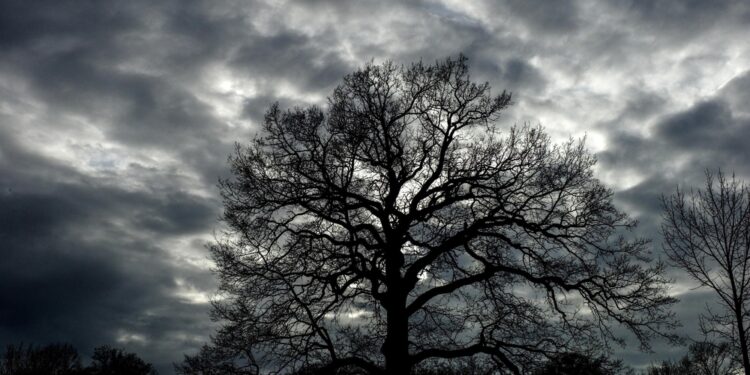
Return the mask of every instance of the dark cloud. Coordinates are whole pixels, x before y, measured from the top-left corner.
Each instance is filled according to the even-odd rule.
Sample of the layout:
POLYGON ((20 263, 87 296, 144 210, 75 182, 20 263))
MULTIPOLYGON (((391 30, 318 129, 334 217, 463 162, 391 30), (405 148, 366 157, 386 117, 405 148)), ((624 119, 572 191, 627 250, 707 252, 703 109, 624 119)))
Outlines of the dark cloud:
POLYGON ((273 104, 278 103, 281 108, 292 108, 296 105, 298 106, 301 104, 292 99, 284 97, 267 95, 262 95, 246 99, 244 102, 242 114, 244 118, 247 118, 251 120, 256 124, 262 124, 266 113, 273 104))
POLYGON ((580 3, 573 0, 569 0, 550 2, 534 0, 533 1, 515 0, 509 0, 502 2, 498 2, 498 8, 507 8, 513 16, 517 16, 523 18, 528 26, 546 33, 569 33, 574 32, 581 26, 582 22, 579 9, 580 3))
POLYGON ((343 61, 329 42, 298 33, 286 31, 267 36, 254 34, 251 40, 245 42, 236 52, 232 58, 231 63, 239 73, 247 74, 251 76, 269 78, 275 85, 285 82, 299 86, 303 91, 327 92, 340 81, 343 76, 350 72, 354 68, 343 61))
POLYGON ((691 0, 686 1, 674 0, 658 0, 654 1, 644 0, 632 0, 628 1, 616 2, 617 5, 626 9, 634 15, 634 19, 650 26, 663 33, 670 32, 688 37, 703 32, 719 23, 727 21, 727 17, 747 12, 747 6, 741 2, 726 0, 709 1, 691 0), (687 23, 691 27, 686 27, 687 23))
POLYGON ((216 199, 201 198, 186 192, 134 192, 103 185, 101 181, 81 175, 67 167, 33 154, 9 141, 14 138, 0 131, 3 150, 0 163, 0 279, 0 343, 70 341, 87 353, 95 346, 107 343, 127 346, 142 352, 143 356, 169 372, 170 361, 179 359, 178 353, 165 352, 157 342, 172 337, 192 337, 197 333, 208 334, 210 324, 204 319, 208 306, 192 303, 179 295, 180 287, 176 280, 183 279, 203 290, 211 290, 213 284, 207 272, 174 261, 167 250, 158 245, 159 241, 172 236, 200 233, 211 227, 218 215, 216 199))
POLYGON ((669 143, 681 148, 710 147, 713 141, 729 140, 726 133, 732 131, 732 113, 726 104, 719 101, 706 101, 698 104, 686 111, 678 113, 669 117, 656 126, 656 136, 664 139, 669 143))
MULTIPOLYGON (((750 155, 744 141, 750 137, 750 123, 746 117, 736 115, 724 99, 718 96, 697 102, 687 109, 657 117, 648 135, 625 132, 611 132, 608 149, 598 154, 602 170, 615 170, 632 175, 638 182, 627 188, 619 190, 614 199, 641 222, 640 233, 653 240, 659 251, 661 240, 659 228, 661 220, 660 196, 672 194, 677 187, 702 187, 705 178, 704 171, 721 169, 743 176, 750 176, 750 155)), ((616 122, 626 123, 634 119, 639 120, 662 100, 638 101, 636 106, 629 102, 624 111, 606 126, 613 126, 616 122)))
POLYGON ((94 2, 81 3, 73 1, 38 1, 31 7, 23 0, 10 0, 3 2, 0 14, 0 45, 6 51, 10 50, 43 47, 37 44, 44 42, 65 41, 65 37, 76 37, 81 39, 77 42, 97 44, 101 38, 111 36, 123 30, 130 29, 138 26, 140 17, 124 16, 127 11, 127 5, 121 4, 110 5, 94 2))
MULTIPOLYGON (((226 159, 235 141, 250 140, 269 105, 277 101, 284 107, 321 103, 343 76, 368 61, 431 62, 461 53, 469 57, 474 79, 490 82, 495 91, 512 90, 516 105, 503 116, 504 123, 541 122, 557 137, 591 135, 600 161, 598 172, 615 189, 617 203, 642 222, 639 233, 653 239, 657 256, 659 251, 659 196, 679 185, 700 185, 704 168, 724 168, 750 178, 750 155, 744 142, 750 138, 750 68, 744 34, 750 22, 750 7, 745 1, 516 1, 457 2, 433 0, 403 2, 329 1, 264 2, 132 1, 113 4, 93 1, 0 1, 0 252, 0 342, 71 340, 84 351, 102 343, 120 343, 159 363, 164 373, 171 373, 169 362, 197 349, 210 332, 205 295, 213 290, 213 276, 206 270, 203 244, 219 225, 220 203, 215 184, 227 172, 226 159)), ((693 324, 703 295, 687 289, 678 308, 687 325, 693 324)), ((679 354, 681 349, 659 347, 655 356, 621 352, 630 363, 639 364, 679 354)))
POLYGON ((510 90, 515 91, 520 90, 532 92, 537 91, 542 91, 544 88, 546 83, 543 73, 533 66, 521 59, 514 58, 506 62, 502 68, 502 74, 503 80, 507 83, 501 87, 506 87, 510 90))
POLYGON ((747 103, 750 102, 750 69, 738 75, 731 80, 720 90, 719 95, 732 106, 733 111, 742 113, 746 115, 750 114, 750 108, 748 108, 747 103))
MULTIPOLYGON (((750 117, 735 113, 727 101, 719 96, 707 100, 698 101, 685 110, 667 114, 657 119, 652 128, 652 134, 648 136, 623 132, 613 132, 610 139, 611 147, 600 153, 600 159, 607 168, 617 167, 660 175, 659 179, 670 175, 674 177, 687 174, 693 177, 697 176, 694 170, 709 169, 715 170, 720 168, 734 171, 743 176, 750 176, 750 170, 746 168, 750 163, 750 154, 744 141, 750 138, 750 117), (694 171, 688 173, 684 168, 694 171)), ((732 81, 726 91, 734 93, 729 100, 735 100, 743 95, 741 91, 741 82, 732 81)), ((620 116, 619 121, 628 121, 620 116)))
POLYGON ((543 92, 547 84, 546 79, 541 71, 521 58, 513 57, 503 60, 493 59, 492 56, 473 56, 469 53, 469 58, 473 61, 472 68, 477 73, 477 79, 492 81, 496 90, 500 88, 510 91, 517 95, 525 96, 543 92))
MULTIPOLYGON (((604 170, 616 169, 632 175, 638 182, 617 192, 615 202, 639 220, 638 234, 651 239, 656 256, 665 259, 661 251, 662 239, 660 230, 662 209, 660 197, 673 194, 678 186, 683 189, 702 188, 705 181, 705 171, 722 169, 746 179, 750 176, 750 156, 744 141, 750 137, 750 120, 737 103, 750 92, 745 73, 735 78, 710 97, 698 99, 686 109, 668 113, 662 113, 668 101, 657 96, 639 95, 637 100, 629 102, 615 120, 603 126, 612 126, 647 120, 653 121, 648 132, 611 132, 608 149, 598 154, 604 170)), ((698 316, 710 305, 715 303, 716 296, 709 291, 688 289, 698 285, 678 269, 673 269, 669 271, 681 291, 678 296, 681 300, 675 307, 675 312, 683 323, 681 334, 693 340, 700 340, 702 336, 698 329, 698 316)), ((683 353, 679 350, 666 348, 650 358, 625 350, 622 357, 634 365, 645 366, 663 359, 679 357, 683 353)))

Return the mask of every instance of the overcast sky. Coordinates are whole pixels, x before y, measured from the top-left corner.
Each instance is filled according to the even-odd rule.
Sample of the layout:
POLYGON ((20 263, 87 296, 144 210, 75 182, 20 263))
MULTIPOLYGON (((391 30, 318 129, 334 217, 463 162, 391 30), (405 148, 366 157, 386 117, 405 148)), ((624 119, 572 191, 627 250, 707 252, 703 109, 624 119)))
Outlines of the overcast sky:
MULTIPOLYGON (((496 92, 511 90, 516 105, 500 120, 502 124, 540 123, 557 139, 586 136, 588 148, 598 156, 597 176, 614 189, 618 205, 641 222, 641 233, 652 238, 659 252, 657 196, 680 185, 700 185, 704 168, 722 168, 750 178, 750 2, 740 0, 526 1, 300 1, 46 1, 2 0, 0 10, 0 343, 69 341, 88 354, 95 345, 111 343, 136 352, 168 375, 183 353, 193 353, 212 331, 207 302, 215 287, 204 244, 211 239, 222 209, 215 182, 227 173, 226 159, 234 142, 251 139, 267 106, 276 101, 286 106, 322 103, 344 75, 369 61, 430 62, 463 53, 468 56, 473 79, 490 82, 496 92)), ((695 284, 681 279, 673 290, 683 301, 675 308, 690 335, 709 294, 691 288, 695 284)), ((632 345, 617 353, 633 366, 683 354, 683 349, 656 345, 656 354, 642 354, 632 345)))

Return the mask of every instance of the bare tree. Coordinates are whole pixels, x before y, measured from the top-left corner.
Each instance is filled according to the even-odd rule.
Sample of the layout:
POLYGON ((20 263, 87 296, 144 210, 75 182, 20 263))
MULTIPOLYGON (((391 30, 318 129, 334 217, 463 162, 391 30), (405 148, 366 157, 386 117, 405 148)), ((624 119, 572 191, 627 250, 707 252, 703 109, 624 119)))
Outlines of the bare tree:
POLYGON ((750 192, 745 184, 733 178, 727 179, 720 171, 715 175, 707 170, 704 190, 692 190, 687 194, 678 188, 674 195, 662 198, 664 213, 662 228, 665 249, 670 259, 703 286, 712 289, 718 296, 722 306, 721 311, 708 310, 701 320, 701 325, 705 333, 718 335, 732 343, 737 343, 745 373, 750 375, 750 359, 748 355, 748 305, 750 301, 750 192))
POLYGON ((89 366, 83 367, 78 352, 71 344, 63 343, 56 343, 43 346, 25 345, 8 345, 4 353, 0 357, 0 375, 158 375, 151 364, 146 363, 134 353, 128 353, 120 349, 115 349, 105 345, 95 348, 92 357, 92 361, 89 366))
POLYGON ((698 342, 690 345, 688 354, 697 373, 701 375, 732 375, 737 374, 738 367, 738 363, 733 356, 734 353, 730 344, 725 342, 720 343, 704 342, 698 342))
POLYGON ((91 365, 86 368, 86 375, 157 375, 156 371, 151 364, 144 361, 135 354, 127 352, 122 349, 104 345, 94 349, 91 365))
POLYGON ((0 375, 81 375, 83 371, 80 357, 77 351, 71 344, 63 343, 55 343, 42 346, 26 345, 22 344, 16 345, 11 344, 6 346, 5 352, 0 357, 0 375))
MULTIPOLYGON (((628 241, 613 234, 634 224, 611 204, 612 193, 592 176, 593 158, 578 141, 555 146, 540 128, 524 127, 501 132, 494 126, 499 115, 511 102, 510 94, 491 95, 489 85, 470 82, 465 57, 428 65, 370 64, 350 75, 334 91, 325 110, 315 107, 283 111, 275 104, 266 114, 263 132, 249 147, 239 146, 230 160, 234 178, 221 183, 229 233, 212 247, 223 296, 215 302, 214 317, 224 324, 211 345, 233 349, 238 358, 232 365, 239 371, 283 373, 320 364, 325 374, 344 367, 372 374, 408 375, 413 368, 471 357, 512 373, 520 373, 545 356, 617 340, 608 323, 616 322, 630 329, 645 347, 652 336, 661 335, 675 323, 668 307, 675 301, 665 294, 662 264, 647 264, 645 240, 628 241)), ((182 373, 201 373, 184 367, 182 373)))
POLYGON ((687 354, 683 358, 676 362, 663 362, 657 366, 652 366, 647 369, 644 375, 734 375, 738 373, 738 363, 733 357, 734 353, 730 344, 725 342, 720 343, 704 342, 697 342, 690 345, 687 354))
POLYGON ((533 375, 627 375, 634 374, 633 370, 623 365, 621 360, 613 360, 603 355, 597 356, 591 356, 584 353, 573 353, 561 353, 545 363, 537 369, 532 372, 533 375))

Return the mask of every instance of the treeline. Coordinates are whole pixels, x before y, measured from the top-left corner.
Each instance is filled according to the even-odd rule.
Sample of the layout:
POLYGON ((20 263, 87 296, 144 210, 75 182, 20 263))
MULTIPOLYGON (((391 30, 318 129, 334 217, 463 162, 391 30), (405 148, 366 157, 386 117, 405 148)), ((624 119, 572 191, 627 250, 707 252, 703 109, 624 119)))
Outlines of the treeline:
MULTIPOLYGON (((690 345, 687 354, 677 361, 665 361, 659 364, 654 364, 643 370, 636 370, 625 365, 619 360, 614 360, 602 355, 597 356, 578 353, 562 353, 552 356, 529 374, 532 375, 735 375, 741 373, 741 361, 728 343, 697 342, 690 345)), ((436 364, 414 369, 411 375, 473 375, 506 374, 502 368, 484 365, 472 360, 436 364)), ((291 375, 368 375, 365 371, 355 368, 344 368, 331 373, 327 372, 321 367, 313 366, 294 373, 291 375)), ((234 372, 230 370, 227 374, 252 374, 254 371, 234 372)), ((207 374, 211 372, 180 372, 186 374, 207 374)))
MULTIPOLYGON (((618 360, 612 360, 604 356, 590 356, 574 353, 567 353, 556 356, 546 362, 538 369, 532 372, 533 375, 666 375, 736 375, 742 372, 741 359, 729 343, 696 342, 689 346, 687 354, 678 361, 665 361, 659 364, 654 364, 643 370, 637 371, 624 365, 618 360)), ((459 371, 451 374, 458 375, 459 371)))
POLYGON ((135 354, 126 352, 122 349, 110 347, 105 345, 95 348, 89 365, 85 366, 76 348, 69 343, 54 343, 43 346, 27 345, 22 344, 14 345, 8 345, 2 353, 0 360, 0 375, 156 375, 157 373, 151 364, 145 362, 135 354))

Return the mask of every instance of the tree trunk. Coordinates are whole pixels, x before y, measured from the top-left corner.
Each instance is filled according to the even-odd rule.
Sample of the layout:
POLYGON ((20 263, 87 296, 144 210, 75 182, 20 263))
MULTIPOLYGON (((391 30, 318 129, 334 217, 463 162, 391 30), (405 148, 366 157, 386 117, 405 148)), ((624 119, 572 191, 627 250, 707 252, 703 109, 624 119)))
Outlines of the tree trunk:
POLYGON ((387 312, 387 329, 386 338, 382 349, 385 359, 385 373, 389 375, 411 375, 411 365, 408 350, 408 341, 409 333, 408 316, 406 310, 406 304, 408 292, 401 274, 401 268, 404 263, 400 245, 389 250, 386 262, 386 275, 388 287, 386 300, 384 306, 387 312))
POLYGON ((387 313, 387 334, 383 349, 383 353, 385 357, 385 366, 386 374, 391 375, 410 375, 411 371, 411 365, 408 350, 408 318, 406 315, 405 298, 402 303, 397 303, 399 306, 391 306, 387 313))
POLYGON ((738 332, 740 344, 740 349, 742 353, 742 360, 744 372, 745 375, 750 375, 750 357, 748 352, 748 348, 747 337, 745 333, 745 329, 741 310, 737 309, 735 311, 737 322, 738 332))

